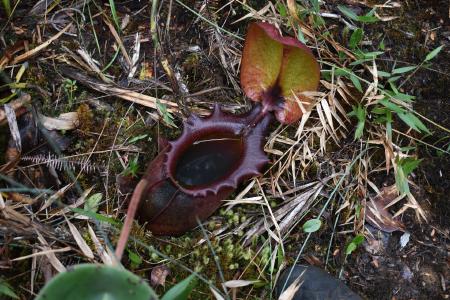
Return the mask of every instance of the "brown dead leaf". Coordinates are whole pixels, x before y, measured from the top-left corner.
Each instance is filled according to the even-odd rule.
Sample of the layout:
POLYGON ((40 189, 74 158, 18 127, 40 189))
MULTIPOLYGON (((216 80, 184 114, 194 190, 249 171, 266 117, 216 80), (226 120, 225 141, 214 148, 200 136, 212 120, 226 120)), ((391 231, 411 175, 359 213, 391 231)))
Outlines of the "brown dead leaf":
POLYGON ((49 130, 68 130, 75 129, 79 124, 79 117, 77 112, 67 112, 69 113, 64 113, 60 114, 57 118, 53 118, 41 115, 40 116, 41 121, 44 127, 49 130))
POLYGON ((374 198, 367 202, 365 211, 366 213, 366 219, 368 223, 377 228, 383 231, 388 232, 401 231, 405 231, 403 223, 395 219, 392 215, 387 209, 387 208, 391 203, 396 201, 398 195, 398 191, 394 185, 388 187, 384 187, 378 195, 374 198))
POLYGON ((159 265, 152 269, 151 274, 151 284, 154 288, 155 287, 159 285, 164 286, 165 284, 166 277, 170 274, 170 269, 165 265, 159 265))

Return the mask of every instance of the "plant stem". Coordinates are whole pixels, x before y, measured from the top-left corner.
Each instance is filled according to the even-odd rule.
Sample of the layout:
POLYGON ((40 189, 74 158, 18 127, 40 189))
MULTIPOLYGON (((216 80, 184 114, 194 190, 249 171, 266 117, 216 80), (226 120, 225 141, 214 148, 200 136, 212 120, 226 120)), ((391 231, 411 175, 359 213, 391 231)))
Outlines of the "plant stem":
POLYGON ((139 181, 136 187, 131 198, 124 224, 122 228, 115 252, 117 260, 120 262, 127 243, 132 226, 133 221, 143 193, 146 188, 148 184, 148 180, 144 178, 139 181))

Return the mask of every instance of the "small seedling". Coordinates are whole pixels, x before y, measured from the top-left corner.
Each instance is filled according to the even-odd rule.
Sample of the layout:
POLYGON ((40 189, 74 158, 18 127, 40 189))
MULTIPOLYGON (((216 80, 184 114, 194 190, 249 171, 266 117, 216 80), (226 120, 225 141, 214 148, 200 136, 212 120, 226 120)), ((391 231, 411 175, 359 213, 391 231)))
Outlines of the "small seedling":
POLYGON ((138 156, 135 157, 129 161, 127 168, 124 170, 123 175, 125 176, 129 176, 136 177, 139 169, 138 158, 138 156))
POLYGON ((74 93, 76 92, 77 88, 76 82, 77 81, 66 78, 68 79, 65 79, 63 84, 63 88, 67 96, 68 100, 68 105, 70 108, 73 104, 74 100, 74 93))
POLYGON ((346 251, 346 255, 350 255, 353 251, 357 249, 357 247, 363 243, 364 241, 364 236, 362 235, 357 235, 357 236, 353 238, 351 242, 347 245, 346 251))

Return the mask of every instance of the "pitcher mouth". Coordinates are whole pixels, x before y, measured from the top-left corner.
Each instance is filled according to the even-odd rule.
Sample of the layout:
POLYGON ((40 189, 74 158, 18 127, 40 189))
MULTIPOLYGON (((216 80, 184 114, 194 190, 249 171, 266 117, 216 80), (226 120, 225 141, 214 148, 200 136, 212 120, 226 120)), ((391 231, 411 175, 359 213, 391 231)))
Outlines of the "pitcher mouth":
POLYGON ((250 131, 243 130, 248 124, 262 109, 258 106, 248 113, 240 116, 236 116, 222 112, 219 105, 216 105, 212 114, 204 119, 193 114, 186 122, 181 136, 176 140, 169 143, 171 149, 166 153, 165 164, 166 174, 175 186, 185 193, 194 196, 205 196, 209 193, 216 194, 223 188, 235 188, 244 180, 260 174, 259 172, 268 160, 262 149, 264 132, 270 120, 267 120, 250 131))

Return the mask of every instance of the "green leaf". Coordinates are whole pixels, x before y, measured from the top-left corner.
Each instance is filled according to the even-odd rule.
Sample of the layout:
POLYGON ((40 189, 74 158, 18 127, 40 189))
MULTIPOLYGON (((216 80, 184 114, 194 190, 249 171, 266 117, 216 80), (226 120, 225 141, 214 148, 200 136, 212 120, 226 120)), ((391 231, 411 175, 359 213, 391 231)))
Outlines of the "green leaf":
POLYGON ((427 62, 425 61, 429 61, 431 60, 442 50, 443 46, 442 44, 441 46, 440 46, 433 50, 429 53, 427 55, 424 61, 427 62))
POLYGON ((364 32, 363 31, 361 28, 357 28, 352 34, 350 38, 349 45, 351 49, 355 49, 360 43, 363 37, 364 32))
POLYGON ((143 135, 139 135, 132 138, 128 141, 128 144, 132 144, 140 140, 144 139, 149 135, 147 134, 141 134, 143 135))
POLYGON ((346 16, 350 19, 356 21, 358 21, 364 23, 373 23, 378 21, 379 20, 375 15, 374 17, 375 9, 373 9, 363 16, 359 16, 350 9, 344 6, 340 5, 338 5, 338 9, 346 16))
POLYGON ((406 175, 405 175, 402 167, 398 167, 397 169, 396 167, 395 178, 397 188, 401 194, 408 194, 410 193, 408 181, 406 175))
POLYGON ((3 6, 5 10, 7 17, 10 17, 12 12, 11 8, 11 4, 10 0, 2 0, 3 6))
POLYGON ((304 232, 310 233, 318 231, 320 228, 322 223, 320 219, 311 219, 309 220, 303 224, 303 228, 304 232))
POLYGON ((158 300, 157 296, 144 280, 123 268, 94 264, 81 264, 73 267, 73 269, 58 274, 48 283, 41 290, 35 300, 81 300, 95 300, 99 299, 118 300, 126 299, 141 300, 158 300))
POLYGON ((160 102, 158 98, 156 101, 156 103, 158 112, 160 113, 163 118, 163 121, 168 125, 173 127, 177 127, 175 123, 173 122, 174 118, 170 112, 168 110, 166 104, 160 102))
POLYGON ((416 125, 414 121, 411 117, 412 116, 414 116, 410 113, 399 113, 397 114, 401 120, 414 130, 418 132, 420 132, 420 130, 416 125))
POLYGON ((375 58, 380 55, 384 53, 383 51, 364 52, 362 51, 359 53, 365 58, 371 59, 375 58))
POLYGON ((430 132, 423 122, 414 115, 413 113, 408 112, 406 113, 398 113, 398 115, 402 121, 403 121, 409 126, 416 131, 420 133, 423 132, 430 133, 430 132))
POLYGON ((142 258, 136 253, 128 249, 128 256, 131 262, 134 267, 137 267, 142 264, 142 258))
POLYGON ((348 244, 346 250, 346 255, 350 255, 355 249, 356 251, 357 245, 354 243, 352 242, 348 244))
POLYGON ((350 9, 342 5, 338 5, 338 9, 346 16, 350 19, 356 21, 358 21, 358 15, 355 13, 350 9))
POLYGON ((109 0, 109 2, 110 8, 114 23, 115 23, 116 27, 116 28, 120 33, 121 28, 119 24, 119 22, 116 9, 114 0, 109 0))
POLYGON ((366 117, 366 109, 359 104, 358 106, 353 106, 353 108, 352 112, 347 115, 352 116, 356 116, 356 117, 358 120, 357 129, 356 127, 355 134, 355 140, 356 140, 362 137, 365 125, 366 117))
POLYGON ((371 59, 367 58, 362 58, 364 59, 360 59, 356 60, 349 64, 350 66, 354 66, 362 64, 373 60, 370 58, 371 59))
POLYGON ((188 297, 192 290, 195 286, 197 282, 197 279, 194 274, 190 275, 190 276, 178 283, 169 290, 161 299, 162 300, 184 300, 188 299, 188 297))
POLYGON ((82 209, 73 207, 68 207, 70 210, 81 215, 83 215, 89 217, 98 221, 104 222, 120 227, 118 226, 122 226, 122 223, 112 218, 96 213, 82 209))
MULTIPOLYGON (((20 299, 16 293, 14 291, 10 285, 6 282, 0 279, 0 296, 3 295, 13 299, 20 299)), ((0 298, 2 298, 1 296, 0 298)))
POLYGON ((393 70, 392 69, 392 74, 400 74, 404 73, 409 72, 417 68, 416 66, 409 66, 405 67, 397 68, 393 70))
POLYGON ((352 240, 347 246, 346 251, 346 255, 350 255, 353 251, 357 249, 357 247, 363 243, 364 239, 365 239, 363 235, 356 235, 352 240))
POLYGON ((390 77, 391 75, 391 73, 383 71, 378 70, 378 76, 381 77, 390 77))
POLYGON ((363 16, 358 16, 358 21, 362 22, 363 23, 374 23, 378 21, 378 18, 374 16, 370 16, 367 15, 363 16))
POLYGON ((352 73, 351 70, 350 70, 346 68, 336 68, 334 72, 335 76, 346 76, 352 73))
POLYGON ((358 246, 362 244, 365 238, 364 235, 358 235, 354 237, 352 241, 352 243, 356 244, 358 246))
POLYGON ((350 73, 350 79, 355 87, 359 92, 363 93, 363 90, 360 82, 357 76, 352 73, 351 75, 350 73))
POLYGON ((99 204, 101 201, 103 196, 102 193, 97 193, 95 194, 94 194, 87 199, 84 205, 84 210, 94 212, 92 213, 96 213, 98 209, 99 204))
POLYGON ((280 15, 280 16, 285 17, 287 16, 287 10, 285 5, 281 2, 277 2, 276 6, 278 11, 280 15))
POLYGON ((313 7, 313 10, 317 13, 321 12, 320 11, 320 5, 319 0, 310 0, 311 3, 313 7))
POLYGON ((281 244, 278 245, 277 260, 277 265, 279 269, 282 265, 284 261, 284 256, 283 249, 281 244))
POLYGON ((379 101, 379 103, 393 111, 397 113, 405 113, 405 110, 396 104, 393 103, 386 99, 383 99, 379 101))
POLYGON ((399 164, 403 170, 404 175, 407 176, 412 173, 413 170, 416 169, 422 160, 420 159, 406 158, 401 160, 400 160, 399 164))
POLYGON ((392 97, 398 100, 404 101, 407 102, 412 102, 415 98, 414 96, 398 92, 396 92, 392 97))

